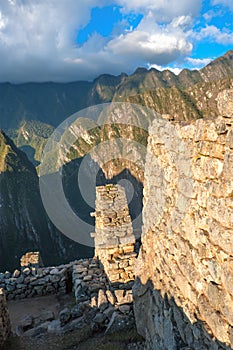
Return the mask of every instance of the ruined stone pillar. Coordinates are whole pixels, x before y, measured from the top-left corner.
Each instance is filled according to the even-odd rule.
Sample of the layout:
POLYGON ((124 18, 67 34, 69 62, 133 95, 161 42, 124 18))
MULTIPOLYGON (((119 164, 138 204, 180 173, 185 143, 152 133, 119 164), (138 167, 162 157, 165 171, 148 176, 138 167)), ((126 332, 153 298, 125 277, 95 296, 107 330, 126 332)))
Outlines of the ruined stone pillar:
POLYGON ((22 256, 20 262, 21 268, 29 267, 33 267, 38 268, 43 265, 41 260, 40 253, 38 252, 27 252, 26 254, 22 256))
POLYGON ((9 314, 5 296, 4 292, 2 288, 0 288, 0 349, 2 346, 8 338, 11 333, 11 327, 9 314))
POLYGON ((124 188, 119 185, 108 185, 96 187, 96 212, 92 213, 91 216, 95 216, 96 220, 95 233, 91 234, 95 241, 95 256, 98 257, 101 262, 110 281, 111 282, 119 282, 124 283, 134 279, 134 269, 136 254, 134 251, 135 238, 133 233, 133 229, 124 188))

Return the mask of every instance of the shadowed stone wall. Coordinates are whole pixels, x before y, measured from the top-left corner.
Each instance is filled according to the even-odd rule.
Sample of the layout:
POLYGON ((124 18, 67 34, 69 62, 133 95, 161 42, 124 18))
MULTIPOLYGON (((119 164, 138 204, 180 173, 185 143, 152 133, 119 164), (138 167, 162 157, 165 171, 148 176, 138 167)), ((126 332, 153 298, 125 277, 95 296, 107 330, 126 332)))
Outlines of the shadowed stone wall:
POLYGON ((4 343, 8 338, 11 333, 11 327, 8 309, 7 306, 5 295, 3 289, 0 289, 0 349, 4 343))
POLYGON ((30 266, 31 267, 22 268, 20 272, 20 270, 16 270, 12 273, 7 271, 4 273, 0 273, 0 286, 4 291, 7 300, 30 298, 36 296, 41 296, 53 294, 65 294, 67 291, 67 286, 69 282, 69 275, 71 275, 72 269, 75 262, 71 262, 71 263, 54 267, 49 267, 37 268, 30 266))
POLYGON ((225 99, 233 96, 232 92, 222 94, 225 100, 219 102, 223 116, 213 120, 200 120, 190 123, 171 123, 164 120, 155 120, 149 132, 148 148, 145 173, 142 245, 136 265, 137 280, 134 288, 134 308, 138 330, 147 340, 147 349, 181 349, 188 346, 192 349, 230 349, 233 345, 233 116, 229 112, 229 105, 225 99))
POLYGON ((96 192, 96 212, 91 214, 96 217, 95 231, 97 231, 92 235, 95 239, 95 256, 99 258, 104 267, 106 274, 111 282, 122 282, 124 283, 134 279, 134 269, 136 254, 134 251, 135 238, 133 233, 133 229, 124 188, 119 185, 107 185, 97 187, 96 192))

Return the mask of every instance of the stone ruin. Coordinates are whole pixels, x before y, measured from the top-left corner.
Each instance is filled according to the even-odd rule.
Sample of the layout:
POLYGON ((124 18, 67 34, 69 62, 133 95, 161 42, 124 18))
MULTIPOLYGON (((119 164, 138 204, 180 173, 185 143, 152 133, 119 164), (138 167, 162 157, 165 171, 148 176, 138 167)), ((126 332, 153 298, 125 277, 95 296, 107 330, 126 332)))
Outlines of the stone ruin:
MULTIPOLYGON (((104 331, 108 333, 129 329, 135 326, 132 289, 134 281, 134 267, 136 259, 134 234, 124 189, 118 185, 97 186, 96 205, 96 212, 91 214, 96 217, 96 233, 92 234, 95 238, 95 257, 91 259, 81 259, 68 264, 55 267, 40 267, 40 257, 38 252, 30 252, 21 257, 21 271, 16 270, 12 273, 8 272, 0 273, 0 285, 5 293, 4 300, 14 300, 56 294, 66 294, 70 276, 76 303, 71 309, 66 308, 60 312, 58 320, 50 312, 45 322, 44 315, 42 324, 36 325, 32 316, 28 325, 28 317, 19 324, 18 331, 22 336, 33 336, 39 332, 58 334, 64 334, 76 329, 82 329, 89 327, 96 331, 104 331)), ((4 341, 9 334, 0 330, 0 334, 5 334, 4 341)), ((0 315, 5 313, 0 309, 0 315)))
POLYGON ((22 268, 31 267, 39 268, 39 267, 43 265, 42 262, 39 252, 27 252, 26 254, 21 257, 20 264, 22 268))
POLYGON ((111 185, 101 186, 97 187, 96 192, 96 211, 90 215, 96 217, 95 233, 91 234, 95 241, 95 255, 101 262, 109 279, 112 283, 117 282, 125 283, 134 280, 134 267, 136 259, 135 247, 135 237, 133 233, 133 229, 125 192, 123 187, 119 185, 111 185))
MULTIPOLYGON (((233 345, 233 231, 233 200, 233 125, 232 106, 233 97, 232 90, 221 93, 218 103, 221 116, 214 119, 177 123, 155 121, 149 131, 148 148, 145 170, 142 245, 137 260, 134 247, 135 240, 124 189, 118 185, 97 186, 96 201, 96 229, 93 235, 95 242, 95 258, 76 261, 66 267, 44 268, 37 272, 31 268, 22 271, 24 288, 33 287, 35 295, 47 293, 48 282, 63 289, 67 274, 65 269, 72 270, 72 280, 76 301, 74 309, 61 312, 59 320, 54 320, 45 327, 55 333, 69 331, 83 322, 94 324, 95 329, 110 329, 113 324, 117 325, 122 324, 122 328, 131 327, 135 318, 138 331, 146 340, 146 349, 174 349, 231 350, 233 345), (134 284, 134 270, 137 278, 134 284)), ((8 299, 11 294, 21 298, 22 294, 17 292, 23 286, 19 279, 22 275, 18 272, 0 274, 0 288, 2 283, 8 299)), ((0 291, 0 346, 10 333, 9 319, 4 292, 0 291)))

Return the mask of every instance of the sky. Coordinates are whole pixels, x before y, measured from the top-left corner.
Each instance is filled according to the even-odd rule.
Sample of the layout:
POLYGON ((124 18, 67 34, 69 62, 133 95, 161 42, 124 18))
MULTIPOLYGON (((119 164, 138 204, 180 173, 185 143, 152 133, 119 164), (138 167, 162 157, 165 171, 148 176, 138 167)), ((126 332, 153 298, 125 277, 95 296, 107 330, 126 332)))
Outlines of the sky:
POLYGON ((122 73, 132 74, 137 67, 156 68, 160 70, 168 68, 177 74, 184 68, 199 69, 206 65, 212 60, 222 55, 233 47, 233 0, 97 0, 0 0, 0 82, 41 82, 46 81, 65 82, 79 80, 92 80, 101 74, 111 74, 118 75, 122 73))

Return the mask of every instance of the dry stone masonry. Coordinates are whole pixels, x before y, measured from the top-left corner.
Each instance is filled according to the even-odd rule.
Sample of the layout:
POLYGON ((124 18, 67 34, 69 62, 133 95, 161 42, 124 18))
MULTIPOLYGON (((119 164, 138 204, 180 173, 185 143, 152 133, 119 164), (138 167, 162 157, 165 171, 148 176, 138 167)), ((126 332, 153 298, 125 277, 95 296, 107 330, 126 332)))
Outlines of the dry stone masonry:
POLYGON ((150 128, 145 173, 142 246, 137 261, 136 270, 137 280, 134 287, 134 308, 138 330, 147 340, 147 349, 175 350, 188 347, 192 349, 229 349, 233 347, 233 116, 229 117, 229 101, 231 97, 231 110, 233 110, 233 91, 222 93, 223 100, 219 100, 223 116, 213 120, 200 120, 190 123, 170 123, 165 120, 155 120, 150 128), (228 95, 228 104, 225 103, 228 95))
POLYGON ((97 258, 91 259, 81 259, 70 264, 72 271, 72 282, 76 303, 70 303, 63 309, 59 313, 58 317, 51 311, 44 311, 38 316, 34 317, 29 314, 20 321, 16 330, 16 335, 25 336, 36 337, 41 335, 45 336, 49 333, 56 334, 64 334, 79 329, 86 329, 93 332, 103 331, 107 333, 113 333, 117 331, 131 329, 135 326, 133 307, 132 287, 133 281, 122 284, 118 283, 110 284, 106 275, 97 258))
POLYGON ((66 294, 67 285, 69 282, 69 275, 71 275, 74 262, 72 263, 55 267, 46 267, 42 268, 28 267, 24 268, 20 271, 16 270, 12 273, 7 271, 4 273, 0 273, 0 286, 4 291, 6 295, 7 300, 30 298, 36 296, 42 296, 52 294, 66 294))
POLYGON ((125 283, 134 279, 134 267, 136 258, 136 254, 134 250, 135 238, 133 233, 133 229, 124 188, 119 185, 108 185, 97 187, 96 194, 96 212, 91 215, 96 217, 95 233, 91 235, 95 238, 95 256, 99 258, 103 265, 106 273, 111 282, 123 282, 125 283))
POLYGON ((39 252, 27 252, 26 254, 21 257, 20 264, 22 268, 28 267, 32 267, 30 266, 37 268, 42 265, 42 263, 39 252))
POLYGON ((0 289, 0 349, 10 335, 11 333, 11 327, 8 309, 5 296, 3 289, 0 289))
MULTIPOLYGON (((110 283, 108 278, 100 262, 97 258, 92 259, 86 259, 78 261, 73 267, 72 279, 73 281, 73 287, 76 300, 76 305, 71 313, 71 314, 75 315, 76 313, 83 317, 78 320, 85 323, 88 314, 92 314, 92 327, 96 330, 104 329, 108 334, 116 331, 130 329, 134 324, 133 302, 132 289, 133 281, 126 283, 110 283), (79 312, 83 309, 82 313, 79 312)), ((77 319, 74 323, 78 322, 77 319)))

